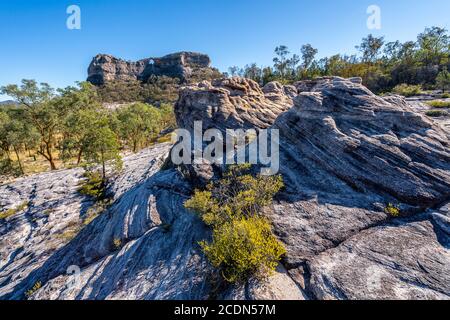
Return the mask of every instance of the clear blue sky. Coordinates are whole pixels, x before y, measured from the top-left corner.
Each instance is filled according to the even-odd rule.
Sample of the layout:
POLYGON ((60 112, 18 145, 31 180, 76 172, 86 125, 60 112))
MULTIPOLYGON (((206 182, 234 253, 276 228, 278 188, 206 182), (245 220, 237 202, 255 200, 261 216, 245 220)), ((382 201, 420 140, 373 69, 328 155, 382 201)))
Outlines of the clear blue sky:
MULTIPOLYGON (((237 0, 130 0, 126 1, 112 0, 15 0, 11 1, 0 1, 0 85, 19 82, 23 78, 31 78, 60 88, 86 78, 88 65, 92 57, 98 53, 107 53, 129 60, 135 60, 151 56, 160 56, 182 50, 203 52, 210 55, 215 66, 225 72, 231 64, 242 66, 250 62, 266 65, 271 63, 274 48, 280 44, 285 44, 293 51, 298 52, 302 44, 310 43, 319 50, 320 57, 340 53, 354 53, 354 46, 367 34, 385 35, 387 40, 413 40, 425 27, 434 25, 450 28, 450 1, 446 0, 237 0), (73 3, 81 7, 82 30, 68 30, 66 26, 66 8, 73 3), (367 6, 377 4, 382 9, 382 30, 367 30, 367 6)), ((0 100, 7 98, 0 96, 0 100)))

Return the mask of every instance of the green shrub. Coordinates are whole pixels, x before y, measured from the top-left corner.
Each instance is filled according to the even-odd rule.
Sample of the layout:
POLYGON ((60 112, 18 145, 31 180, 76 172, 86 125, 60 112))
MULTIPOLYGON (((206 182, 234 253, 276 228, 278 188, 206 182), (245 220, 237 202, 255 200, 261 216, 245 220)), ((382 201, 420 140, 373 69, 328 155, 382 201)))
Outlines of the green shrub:
POLYGON ((270 223, 263 217, 256 216, 248 218, 234 219, 215 228, 213 232, 213 240, 210 244, 205 241, 201 242, 200 244, 205 254, 213 266, 221 269, 223 278, 232 283, 245 280, 251 276, 262 277, 271 274, 277 266, 282 255, 286 252, 283 246, 275 237, 272 233, 270 223))
POLYGON ((442 96, 443 99, 447 99, 450 98, 450 93, 444 93, 442 96))
POLYGON ((213 228, 213 239, 211 243, 203 241, 199 244, 212 265, 220 270, 224 279, 229 282, 240 282, 252 276, 261 277, 269 275, 276 267, 281 257, 286 252, 283 246, 272 233, 270 223, 260 215, 261 210, 272 203, 274 195, 283 187, 282 176, 265 177, 261 176, 251 176, 249 164, 239 166, 230 166, 220 181, 210 183, 204 191, 197 190, 191 199, 185 202, 185 207, 197 213, 204 222, 213 228))
POLYGON ((393 90, 394 93, 407 97, 415 96, 416 95, 420 95, 422 92, 422 88, 420 85, 416 85, 400 84, 401 85, 397 85, 393 90))
POLYGON ((17 163, 9 159, 4 159, 0 160, 0 175, 5 176, 19 177, 22 173, 21 174, 20 168, 17 163))
POLYGON ((86 179, 80 186, 79 191, 81 194, 95 198, 98 200, 103 199, 105 195, 106 184, 103 178, 101 173, 96 171, 86 171, 84 175, 86 179))
POLYGON ((425 113, 425 114, 430 117, 440 117, 448 115, 448 113, 446 111, 442 110, 430 110, 425 113))
POLYGON ((432 101, 430 102, 426 103, 433 108, 450 108, 450 101, 432 101))

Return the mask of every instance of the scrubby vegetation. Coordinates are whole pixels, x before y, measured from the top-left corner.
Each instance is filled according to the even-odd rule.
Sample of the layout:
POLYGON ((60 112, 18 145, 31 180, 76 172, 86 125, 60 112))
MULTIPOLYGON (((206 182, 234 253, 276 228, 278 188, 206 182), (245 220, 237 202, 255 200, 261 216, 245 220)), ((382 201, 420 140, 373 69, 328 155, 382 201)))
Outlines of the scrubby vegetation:
POLYGON ((114 81, 108 82, 96 89, 102 102, 117 103, 122 103, 143 102, 151 104, 174 103, 178 98, 178 91, 180 83, 179 79, 163 76, 159 77, 153 76, 145 83, 136 80, 134 81, 114 81))
POLYGON ((274 196, 284 185, 280 176, 269 177, 255 176, 250 175, 250 165, 242 165, 238 166, 230 166, 222 179, 207 186, 206 190, 196 191, 193 197, 184 204, 187 208, 197 213, 205 223, 213 229, 213 238, 212 242, 203 241, 199 244, 213 266, 219 269, 224 279, 229 282, 238 282, 243 281, 253 276, 261 278, 270 274, 276 267, 285 250, 283 246, 272 233, 269 221, 261 215, 262 209, 271 204, 274 196))
POLYGON ((449 114, 446 111, 442 110, 428 110, 430 111, 426 111, 425 114, 430 117, 441 117, 446 116, 449 114))
POLYGON ((401 85, 397 85, 392 91, 392 92, 403 96, 408 97, 419 95, 423 92, 421 85, 415 85, 399 84, 401 85))
POLYGON ((6 219, 7 218, 13 216, 18 213, 25 210, 28 206, 28 202, 23 202, 23 203, 16 207, 2 212, 0 214, 0 220, 6 219))
MULTIPOLYGON (((133 81, 110 81, 99 87, 97 89, 99 96, 103 102, 116 103, 123 103, 142 102, 158 106, 165 104, 173 104, 178 98, 178 93, 179 89, 182 84, 180 80, 181 79, 164 76, 157 76, 153 75, 145 82, 135 80, 133 81)), ((199 82, 205 80, 210 80, 224 77, 221 73, 216 70, 207 68, 209 69, 205 69, 193 70, 193 73, 190 78, 190 82, 199 82)))
POLYGON ((450 101, 432 101, 427 103, 429 104, 428 105, 433 108, 450 108, 450 101))
POLYGON ((333 56, 317 59, 318 51, 309 44, 303 46, 300 51, 300 55, 296 54, 291 54, 286 46, 279 46, 275 50, 274 66, 260 67, 254 63, 248 65, 243 68, 233 67, 229 68, 229 74, 248 77, 262 84, 275 80, 287 83, 323 76, 362 77, 365 85, 374 92, 379 93, 389 92, 398 85, 419 85, 426 89, 434 89, 449 90, 450 84, 450 76, 448 70, 450 66, 450 37, 446 29, 438 27, 426 28, 423 33, 419 34, 416 41, 409 41, 402 43, 398 41, 386 42, 384 37, 377 37, 370 35, 363 39, 360 45, 356 47, 360 54, 351 56, 338 54, 333 56))
POLYGON ((33 287, 25 292, 25 297, 28 298, 29 298, 40 289, 41 289, 42 285, 42 283, 41 281, 37 281, 33 286, 33 287))
POLYGON ((125 150, 137 151, 151 144, 158 139, 160 133, 175 126, 173 107, 167 104, 161 104, 157 107, 142 103, 135 103, 116 109, 106 109, 97 89, 87 82, 80 83, 75 87, 70 87, 56 91, 47 84, 39 84, 33 80, 23 80, 21 85, 9 85, 1 88, 0 92, 14 98, 17 104, 1 108, 0 113, 0 175, 18 176, 24 174, 37 172, 44 170, 36 164, 41 160, 46 160, 49 169, 54 170, 60 167, 68 167, 82 165, 89 167, 100 166, 103 179, 106 179, 106 165, 119 169, 122 165, 120 153, 125 150))
POLYGON ((393 217, 399 217, 401 213, 399 207, 393 204, 390 203, 386 205, 385 209, 385 213, 388 214, 393 217))
POLYGON ((80 193, 87 196, 92 197, 98 200, 105 198, 105 191, 106 185, 101 173, 97 171, 86 171, 84 175, 86 180, 81 183, 79 190, 80 193))

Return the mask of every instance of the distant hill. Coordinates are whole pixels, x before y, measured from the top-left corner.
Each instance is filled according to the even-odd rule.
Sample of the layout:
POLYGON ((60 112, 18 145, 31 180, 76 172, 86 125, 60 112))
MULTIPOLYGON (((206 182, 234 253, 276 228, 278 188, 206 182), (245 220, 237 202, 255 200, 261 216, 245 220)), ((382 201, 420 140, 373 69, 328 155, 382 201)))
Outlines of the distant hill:
POLYGON ((0 101, 0 105, 17 105, 17 104, 15 101, 11 100, 6 100, 4 101, 0 101))

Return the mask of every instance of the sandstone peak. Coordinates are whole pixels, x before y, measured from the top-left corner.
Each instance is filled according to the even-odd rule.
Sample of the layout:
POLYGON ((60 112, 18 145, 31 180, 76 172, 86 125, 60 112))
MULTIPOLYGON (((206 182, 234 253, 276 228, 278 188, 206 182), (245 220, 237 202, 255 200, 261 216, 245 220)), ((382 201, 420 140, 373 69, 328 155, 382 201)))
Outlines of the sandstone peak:
POLYGON ((165 76, 177 78, 184 82, 190 79, 193 73, 203 70, 215 70, 210 67, 211 63, 209 56, 200 53, 192 52, 179 52, 160 57, 151 57, 136 61, 127 61, 120 59, 108 54, 99 54, 94 57, 88 69, 88 81, 96 85, 101 85, 110 81, 128 81, 132 80, 147 81, 152 75, 159 76, 165 76))

